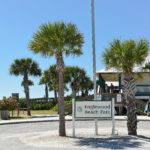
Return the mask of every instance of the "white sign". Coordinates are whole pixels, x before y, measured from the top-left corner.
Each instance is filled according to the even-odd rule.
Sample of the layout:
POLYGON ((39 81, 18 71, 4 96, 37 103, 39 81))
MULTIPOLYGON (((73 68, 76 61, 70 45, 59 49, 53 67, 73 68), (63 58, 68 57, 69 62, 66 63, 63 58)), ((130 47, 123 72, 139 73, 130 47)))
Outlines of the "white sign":
POLYGON ((117 102, 121 102, 122 101, 121 94, 117 94, 117 102))
POLYGON ((111 101, 76 101, 75 104, 75 118, 111 118, 112 116, 112 105, 111 101))

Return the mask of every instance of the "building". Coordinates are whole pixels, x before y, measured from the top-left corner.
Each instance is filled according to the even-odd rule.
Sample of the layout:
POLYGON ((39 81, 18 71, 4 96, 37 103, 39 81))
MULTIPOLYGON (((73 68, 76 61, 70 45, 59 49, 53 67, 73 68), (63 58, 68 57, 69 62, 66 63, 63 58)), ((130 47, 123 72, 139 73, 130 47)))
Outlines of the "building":
MULTIPOLYGON (((122 72, 112 68, 108 70, 104 69, 97 71, 97 75, 99 79, 98 86, 98 90, 97 92, 100 96, 102 100, 109 100, 113 98, 115 98, 115 105, 116 113, 121 115, 126 113, 126 108, 123 104, 122 97, 122 79, 121 81, 122 76, 122 72)), ((141 69, 145 64, 146 63, 150 61, 150 54, 146 59, 142 66, 138 66, 134 67, 134 71, 133 69, 135 80, 136 88, 136 92, 135 96, 137 108, 140 113, 144 112, 144 109, 147 102, 150 98, 150 71, 146 70, 146 71, 141 69)))

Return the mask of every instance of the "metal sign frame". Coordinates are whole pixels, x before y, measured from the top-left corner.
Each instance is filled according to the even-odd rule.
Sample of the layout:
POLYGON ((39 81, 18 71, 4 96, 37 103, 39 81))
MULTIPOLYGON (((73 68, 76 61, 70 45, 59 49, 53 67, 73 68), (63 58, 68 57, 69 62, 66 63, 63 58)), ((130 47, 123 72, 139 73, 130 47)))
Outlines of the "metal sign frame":
MULTIPOLYGON (((115 102, 114 98, 112 98, 111 105, 111 111, 112 125, 112 136, 115 136, 115 107, 114 109, 115 105, 114 100, 115 102)), ((76 119, 83 119, 84 121, 85 118, 75 118, 75 99, 73 99, 72 102, 72 136, 75 137, 75 123, 76 119)), ((97 127, 97 136, 98 134, 98 125, 97 127)), ((86 118, 88 119, 92 119, 92 118, 86 118)), ((100 118, 96 118, 96 119, 100 119, 100 118)), ((96 131, 96 127, 95 125, 95 129, 96 131)), ((101 119, 105 119, 103 118, 101 118, 101 119)), ((94 120, 94 117, 93 119, 94 120)))

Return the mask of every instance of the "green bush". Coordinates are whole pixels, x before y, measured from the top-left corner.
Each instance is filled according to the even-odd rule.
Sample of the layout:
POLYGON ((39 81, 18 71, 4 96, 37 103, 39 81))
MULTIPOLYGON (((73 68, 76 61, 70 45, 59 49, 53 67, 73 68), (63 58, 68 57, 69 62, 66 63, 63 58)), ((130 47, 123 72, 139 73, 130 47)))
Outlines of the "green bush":
POLYGON ((24 98, 20 98, 19 101, 19 107, 22 108, 27 108, 26 99, 24 98))
MULTIPOLYGON (((30 109, 33 110, 47 110, 51 109, 54 105, 53 102, 45 102, 31 101, 30 104, 30 109)), ((26 99, 22 98, 20 99, 19 100, 19 107, 22 108, 27 108, 26 101, 26 99)))
POLYGON ((58 104, 57 104, 51 109, 54 111, 58 111, 58 104))
MULTIPOLYGON (((64 107, 66 107, 70 105, 72 106, 72 98, 68 96, 67 98, 66 96, 64 103, 64 107)), ((58 111, 58 105, 59 104, 55 105, 52 109, 54 111, 58 111)), ((66 112, 66 109, 65 110, 66 112)))
POLYGON ((52 108, 53 107, 53 103, 51 102, 33 102, 35 103, 31 103, 31 110, 48 110, 52 108))

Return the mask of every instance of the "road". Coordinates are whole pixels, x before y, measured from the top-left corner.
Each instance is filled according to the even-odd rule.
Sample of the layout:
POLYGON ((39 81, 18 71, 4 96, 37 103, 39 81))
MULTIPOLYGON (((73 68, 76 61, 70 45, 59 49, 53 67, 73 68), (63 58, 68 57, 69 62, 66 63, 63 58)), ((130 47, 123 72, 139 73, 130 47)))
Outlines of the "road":
POLYGON ((126 121, 116 121, 116 132, 118 135, 113 138, 111 136, 111 120, 106 120, 102 121, 99 121, 99 136, 94 136, 94 121, 76 121, 76 138, 71 138, 72 128, 72 122, 67 120, 66 125, 66 129, 68 137, 64 138, 58 136, 58 122, 50 122, 34 123, 16 124, 4 125, 0 125, 0 150, 59 150, 59 149, 63 150, 95 149, 146 149, 150 149, 150 145, 147 143, 150 143, 150 121, 140 121, 138 124, 138 137, 131 137, 127 136, 126 121))

